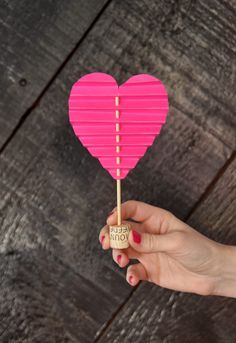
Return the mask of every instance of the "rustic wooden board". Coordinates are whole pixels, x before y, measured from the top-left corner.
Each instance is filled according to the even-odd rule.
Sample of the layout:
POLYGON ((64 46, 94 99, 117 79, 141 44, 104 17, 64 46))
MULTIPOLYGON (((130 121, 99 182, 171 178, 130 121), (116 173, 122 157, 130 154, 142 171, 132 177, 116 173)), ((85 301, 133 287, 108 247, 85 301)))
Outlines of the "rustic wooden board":
MULTIPOLYGON (((90 342, 94 340, 103 326, 125 298, 130 288, 124 281, 122 276, 116 272, 116 268, 111 269, 101 262, 103 254, 97 244, 94 258, 91 262, 91 252, 78 256, 78 235, 80 239, 87 238, 82 230, 74 228, 74 232, 61 231, 50 222, 50 218, 45 217, 43 212, 36 207, 9 190, 5 185, 1 184, 0 191, 1 197, 7 194, 4 205, 1 201, 0 240, 1 253, 0 266, 1 278, 0 285, 1 289, 0 302, 0 337, 3 342, 17 342, 19 338, 21 342, 50 342, 54 341, 67 342, 90 342), (111 297, 111 292, 115 293, 111 297)), ((85 240, 84 245, 88 244, 85 240)))
MULTIPOLYGON (((235 325, 236 317, 236 300, 231 298, 208 296, 204 297, 161 289, 157 286, 144 282, 137 289, 133 295, 114 320, 112 324, 99 342, 125 342, 191 342, 197 343, 210 342, 236 342, 236 337, 235 325)), ((236 245, 236 159, 234 159, 209 195, 200 205, 187 222, 193 226, 214 239, 222 243, 236 245)))
MULTIPOLYGON (((116 300, 107 314, 107 320, 131 290, 116 270, 108 254, 102 254, 97 239, 98 232, 105 220, 106 213, 113 207, 115 199, 115 190, 114 183, 106 172, 102 170, 97 161, 89 156, 72 135, 67 123, 67 117, 65 111, 67 95, 62 86, 67 76, 66 69, 64 76, 48 93, 34 114, 33 118, 28 120, 12 141, 1 157, 2 179, 5 189, 1 186, 2 215, 5 219, 2 241, 6 242, 6 237, 10 236, 10 247, 17 251, 23 251, 31 246, 40 248, 62 260, 64 264, 95 284, 105 292, 108 298, 116 300)), ((142 200, 164 205, 182 216, 186 214, 194 204, 227 158, 229 151, 223 144, 176 110, 160 139, 149 152, 137 169, 126 181, 124 194, 125 198, 138 197, 142 200), (200 180, 197 167, 202 169, 205 176, 203 180, 200 180), (198 144, 191 148, 193 135, 198 138, 198 144), (156 153, 159 158, 155 158, 156 153)), ((75 327, 78 319, 75 315, 74 320, 75 327)), ((97 291, 98 297, 102 296, 97 291)), ((78 294, 80 289, 78 284, 78 294)))
MULTIPOLYGON (((41 252, 37 263, 37 255, 33 255, 32 263, 42 264, 42 254, 52 258, 52 265, 59 261, 57 268, 60 276, 66 268, 84 280, 82 288, 89 283, 95 284, 98 299, 105 293, 109 305, 114 297, 114 305, 106 306, 104 316, 96 322, 94 330, 88 331, 86 320, 78 339, 87 335, 91 339, 95 337, 130 293, 132 289, 124 282, 123 273, 116 268, 109 255, 102 252, 97 239, 98 232, 105 221, 106 215, 115 204, 115 185, 106 172, 102 170, 97 160, 91 157, 75 138, 69 126, 67 114, 67 100, 71 85, 84 73, 100 70, 113 74, 120 82, 125 81, 131 74, 146 72, 156 75, 164 81, 170 93, 171 109, 167 124, 157 141, 124 183, 124 199, 134 198, 167 208, 182 218, 186 216, 204 192, 211 181, 229 158, 235 145, 234 129, 235 123, 231 108, 233 104, 232 89, 221 80, 227 91, 223 102, 219 96, 220 88, 211 68, 206 68, 204 63, 197 63, 200 57, 198 50, 203 41, 198 37, 199 30, 194 25, 180 30, 176 30, 182 17, 184 23, 194 17, 195 5, 190 2, 180 2, 177 8, 169 2, 136 1, 118 2, 113 1, 68 63, 7 146, 0 158, 1 170, 0 204, 2 221, 1 245, 3 252, 3 266, 8 261, 6 255, 8 250, 20 253, 25 269, 31 262, 30 254, 24 259, 21 253, 30 249, 41 252), (214 88, 203 96, 202 87, 209 86, 208 76, 214 88), (190 49, 184 50, 184 46, 193 42, 190 49), (209 113, 213 106, 219 110, 209 113), (224 102, 230 105, 225 109, 224 102)), ((71 315, 72 327, 67 327, 68 333, 72 335, 80 320, 74 311, 71 315)), ((52 276, 52 283, 47 272, 51 292, 58 289, 58 274, 52 276)), ((59 328, 61 341, 66 340, 63 317, 60 317, 59 328)), ((207 65, 209 51, 206 42, 201 55, 207 65)), ((64 288, 70 282, 75 285, 77 278, 73 282, 65 276, 61 281, 64 288)), ((95 318, 92 301, 88 306, 89 318, 95 318)), ((8 282, 17 270, 12 264, 12 271, 6 277, 4 282, 8 282)), ((74 295, 80 299, 80 287, 73 286, 74 295)), ((201 34, 208 43, 212 36, 203 30, 201 34)), ((6 289, 10 303, 14 297, 14 291, 6 289)), ((30 325, 32 319, 24 314, 24 321, 30 325)), ((77 310, 82 317, 84 308, 78 304, 77 310)), ((48 332, 53 324, 49 321, 44 329, 48 332)), ((50 308, 54 300, 44 299, 50 308)), ((221 67, 217 58, 213 68, 221 67)), ((218 56, 220 50, 216 47, 213 56, 218 56)), ((36 307, 31 312, 32 317, 38 312, 36 307)), ((25 335, 19 329, 14 334, 25 335)), ((100 313, 96 304, 95 309, 99 318, 100 313)), ((46 317, 47 305, 42 312, 46 317)), ((44 292, 43 283, 38 290, 44 292)), ((7 322, 13 318, 9 312, 7 322)), ((29 332, 27 339, 33 340, 29 332)), ((228 16, 227 10, 221 16, 228 16)), ((229 68, 234 68, 233 60, 229 68)), ((228 79, 233 83, 233 75, 228 79)), ((40 329, 35 330, 40 337, 40 329)), ((17 302, 15 309, 20 310, 17 302)))
POLYGON ((200 232, 207 234, 207 236, 222 243, 236 245, 236 206, 236 154, 234 154, 234 159, 224 174, 220 179, 210 196, 206 198, 204 202, 196 209, 188 221, 191 226, 197 227, 200 232))
POLYGON ((0 313, 1 321, 1 342, 86 342, 90 343, 97 332, 107 319, 107 315, 114 306, 110 297, 94 285, 85 280, 78 274, 73 271, 59 259, 37 247, 29 247, 22 250, 17 250, 14 248, 1 255, 0 267, 1 275, 0 313), (74 321, 76 317, 76 326, 74 321))
POLYGON ((0 38, 1 44, 0 67, 0 86, 1 90, 0 111, 0 148, 11 134, 22 116, 31 106, 35 106, 35 101, 42 92, 74 48, 86 32, 98 14, 103 8, 108 1, 106 0, 98 1, 94 0, 84 1, 78 1, 74 0, 66 1, 39 1, 41 2, 27 0, 19 1, 14 0, 1 2, 0 19, 0 38))

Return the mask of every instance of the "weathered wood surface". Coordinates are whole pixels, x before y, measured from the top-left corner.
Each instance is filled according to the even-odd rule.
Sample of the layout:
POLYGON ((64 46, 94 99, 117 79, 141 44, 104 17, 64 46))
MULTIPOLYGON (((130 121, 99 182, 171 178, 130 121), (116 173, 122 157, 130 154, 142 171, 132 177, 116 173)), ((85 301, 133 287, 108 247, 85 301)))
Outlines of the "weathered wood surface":
POLYGON ((97 0, 79 1, 74 0, 64 1, 36 1, 24 0, 18 1, 14 0, 1 2, 0 14, 0 42, 1 46, 0 65, 0 87, 1 91, 0 112, 0 148, 5 143, 24 114, 30 107, 35 106, 36 100, 56 73, 62 64, 76 46, 103 7, 107 2, 106 0, 96 1, 97 0))
MULTIPOLYGON (((231 155, 236 146, 233 87, 235 79, 234 34, 232 19, 235 15, 233 4, 214 1, 208 3, 181 1, 176 4, 166 1, 153 2, 149 0, 131 1, 112 1, 94 27, 16 133, 0 157, 1 171, 0 200, 1 216, 1 254, 0 267, 3 272, 1 306, 2 310, 0 328, 7 340, 17 341, 17 337, 22 337, 22 342, 46 341, 45 335, 50 334, 48 341, 61 341, 91 342, 101 331, 130 293, 131 289, 124 280, 123 273, 116 268, 109 255, 102 253, 97 238, 100 227, 104 224, 106 215, 115 204, 115 184, 108 175, 80 144, 73 135, 68 123, 67 112, 67 100, 71 85, 84 73, 100 70, 110 73, 120 82, 125 81, 131 74, 146 72, 160 77, 169 89, 171 108, 168 121, 159 138, 123 184, 123 199, 134 198, 167 208, 182 218, 186 217, 231 155), (211 16, 211 30, 205 25, 211 16), (17 322, 16 316, 20 311, 22 315, 17 322), (62 293, 60 300, 56 295, 62 293), (22 303, 25 310, 21 312, 22 303)), ((151 335, 151 341, 158 341, 159 334, 153 326, 148 328, 148 316, 152 318, 153 305, 149 292, 164 299, 155 308, 159 309, 163 335, 168 333, 165 323, 165 299, 171 304, 174 300, 172 293, 143 284, 139 290, 144 290, 138 303, 148 303, 143 314, 147 324, 141 335, 143 341, 151 335)), ((126 324, 122 321, 126 337, 130 337, 127 324, 136 318, 131 316, 126 324)), ((195 309, 199 297, 187 296, 195 309)), ((139 288, 129 303, 137 305, 136 298, 139 288)), ((115 339, 112 325, 108 340, 115 339)), ((185 295, 178 294, 173 296, 184 299, 185 295)), ((186 308, 182 305, 177 309, 184 312, 186 308)), ((127 306, 127 317, 131 312, 127 306)), ((197 320, 193 325, 201 326, 197 320)), ((119 319, 125 315, 123 310, 119 319)))
MULTIPOLYGON (((104 336, 99 341, 100 343, 133 342, 137 343, 142 342, 184 342, 204 343, 227 342, 236 342, 236 336, 235 326, 236 316, 236 300, 231 298, 209 296, 205 297, 166 290, 162 289, 157 286, 143 282, 136 290, 131 298, 114 320, 104 336)), ((219 180, 210 194, 199 206, 192 216, 189 218, 188 223, 205 234, 221 243, 236 245, 236 157, 219 180)))

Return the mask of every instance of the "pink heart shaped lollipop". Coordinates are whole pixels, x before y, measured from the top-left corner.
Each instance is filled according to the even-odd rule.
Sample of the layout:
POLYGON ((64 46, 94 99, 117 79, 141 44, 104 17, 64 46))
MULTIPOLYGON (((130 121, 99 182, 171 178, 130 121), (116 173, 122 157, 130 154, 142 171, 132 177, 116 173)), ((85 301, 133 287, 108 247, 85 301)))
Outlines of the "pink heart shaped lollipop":
POLYGON ((95 72, 84 76, 77 81, 73 86, 70 94, 69 103, 69 114, 70 122, 77 137, 93 156, 97 157, 102 165, 111 175, 116 180, 125 178, 130 170, 135 167, 140 158, 144 155, 148 147, 151 146, 155 138, 160 132, 161 128, 165 122, 168 110, 168 96, 165 88, 159 79, 147 74, 142 74, 134 76, 120 86, 118 86, 115 79, 108 74, 95 72))

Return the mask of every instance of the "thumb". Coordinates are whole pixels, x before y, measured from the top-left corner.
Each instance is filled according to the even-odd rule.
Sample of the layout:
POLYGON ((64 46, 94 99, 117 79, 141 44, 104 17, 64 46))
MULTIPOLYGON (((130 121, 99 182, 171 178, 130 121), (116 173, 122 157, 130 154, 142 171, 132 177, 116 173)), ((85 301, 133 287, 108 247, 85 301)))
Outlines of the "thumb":
POLYGON ((173 232, 165 234, 156 234, 142 233, 135 230, 131 230, 129 234, 129 242, 132 247, 137 251, 145 253, 162 252, 166 252, 176 250, 174 249, 179 248, 184 237, 182 232, 173 232))

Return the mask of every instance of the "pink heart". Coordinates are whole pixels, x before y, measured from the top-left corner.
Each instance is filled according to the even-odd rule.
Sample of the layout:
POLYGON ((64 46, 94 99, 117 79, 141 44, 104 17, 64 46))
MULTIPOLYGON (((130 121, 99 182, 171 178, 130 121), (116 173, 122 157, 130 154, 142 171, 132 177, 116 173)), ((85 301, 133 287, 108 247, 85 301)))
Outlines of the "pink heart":
POLYGON ((108 74, 95 72, 84 76, 77 81, 73 86, 70 94, 69 103, 69 114, 70 122, 76 135, 92 155, 98 158, 103 167, 109 172, 114 179, 121 179, 125 178, 130 170, 135 167, 140 158, 144 155, 148 147, 152 145, 155 138, 160 132, 162 125, 165 123, 168 110, 168 96, 166 90, 161 81, 151 75, 145 74, 136 75, 132 77, 122 85, 118 86, 115 79, 108 74))

